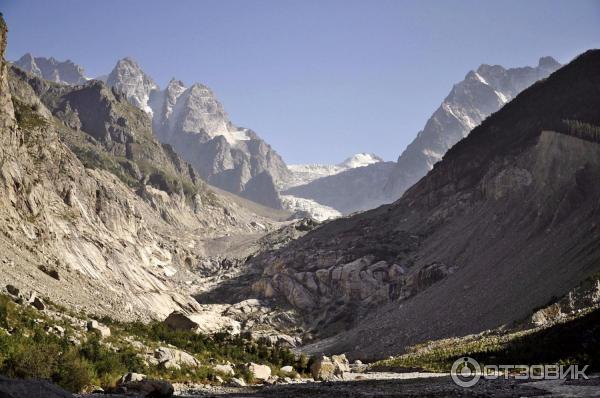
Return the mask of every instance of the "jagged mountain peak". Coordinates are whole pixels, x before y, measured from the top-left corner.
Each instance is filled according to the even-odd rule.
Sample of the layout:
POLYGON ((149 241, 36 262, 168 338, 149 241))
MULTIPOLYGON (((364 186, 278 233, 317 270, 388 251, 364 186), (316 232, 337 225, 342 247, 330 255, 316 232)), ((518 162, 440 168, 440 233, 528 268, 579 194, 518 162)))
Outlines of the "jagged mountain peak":
POLYGON ((538 67, 541 68, 556 70, 556 69, 560 68, 561 65, 557 60, 550 56, 544 56, 540 58, 538 62, 538 67))
POLYGON ((36 76, 56 83, 74 85, 83 84, 89 79, 85 76, 84 69, 70 60, 60 61, 52 57, 35 57, 30 53, 26 53, 18 60, 14 62, 16 66, 36 76))
POLYGON ((404 191, 425 175, 443 156, 449 148, 465 137, 488 116, 497 111, 519 93, 537 81, 547 77, 561 65, 551 57, 541 57, 536 67, 506 68, 500 65, 481 64, 478 68, 467 73, 464 80, 454 85, 449 94, 427 122, 424 128, 400 156, 396 168, 390 177, 384 189, 385 195, 391 200, 398 199, 404 191))
POLYGON ((150 95, 153 90, 158 90, 158 86, 149 75, 145 73, 137 62, 131 57, 126 57, 117 61, 116 65, 108 76, 107 81, 108 85, 115 88, 123 93, 132 104, 143 110, 147 113, 152 114, 153 110, 149 105, 150 95))

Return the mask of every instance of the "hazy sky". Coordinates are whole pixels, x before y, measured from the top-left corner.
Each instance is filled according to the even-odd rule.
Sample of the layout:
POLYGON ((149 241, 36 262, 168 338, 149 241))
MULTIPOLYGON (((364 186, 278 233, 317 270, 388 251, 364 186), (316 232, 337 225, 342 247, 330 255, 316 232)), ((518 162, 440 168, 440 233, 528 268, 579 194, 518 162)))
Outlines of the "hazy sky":
POLYGON ((252 128, 278 151, 287 163, 338 162, 355 152, 373 152, 389 160, 395 160, 458 80, 481 63, 500 64, 507 67, 537 64, 539 56, 551 55, 564 64, 586 48, 600 48, 600 1, 494 1, 272 0, 156 1, 110 0, 95 1, 38 0, 0 0, 1 9, 9 26, 8 59, 15 60, 25 53, 71 60, 83 66, 90 77, 108 73, 119 58, 132 55, 162 88, 172 76, 189 84, 198 81, 211 87, 237 125, 252 128))

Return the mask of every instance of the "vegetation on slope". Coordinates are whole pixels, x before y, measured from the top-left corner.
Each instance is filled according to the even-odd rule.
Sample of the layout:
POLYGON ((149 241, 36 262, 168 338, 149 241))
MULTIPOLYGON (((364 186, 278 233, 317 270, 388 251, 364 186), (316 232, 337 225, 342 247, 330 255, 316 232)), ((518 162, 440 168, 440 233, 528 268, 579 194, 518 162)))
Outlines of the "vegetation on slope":
POLYGON ((248 361, 272 366, 275 375, 283 365, 291 365, 300 372, 308 372, 309 360, 305 356, 296 357, 290 350, 267 346, 260 342, 253 341, 247 336, 234 336, 224 333, 209 336, 186 331, 174 331, 159 322, 143 323, 121 323, 105 318, 101 321, 110 326, 112 336, 103 338, 96 332, 80 330, 73 324, 88 319, 82 314, 74 314, 56 305, 49 305, 53 309, 44 313, 32 307, 15 303, 7 295, 0 295, 0 374, 15 378, 36 378, 49 380, 72 392, 78 392, 95 385, 107 389, 113 388, 120 377, 127 372, 143 373, 151 377, 174 381, 213 383, 218 375, 226 380, 232 376, 217 373, 213 368, 212 364, 229 362, 235 365, 236 375, 252 382, 252 377, 242 365, 248 361), (161 346, 171 346, 191 354, 202 363, 197 367, 166 368, 148 363, 144 356, 146 352, 161 346))
POLYGON ((372 369, 404 370, 411 369, 448 372, 456 359, 466 356, 474 358, 482 365, 517 364, 535 365, 540 364, 569 364, 590 365, 590 371, 600 371, 600 307, 579 316, 546 327, 508 333, 492 331, 460 338, 452 338, 428 342, 411 347, 406 354, 378 362, 372 365, 372 369))

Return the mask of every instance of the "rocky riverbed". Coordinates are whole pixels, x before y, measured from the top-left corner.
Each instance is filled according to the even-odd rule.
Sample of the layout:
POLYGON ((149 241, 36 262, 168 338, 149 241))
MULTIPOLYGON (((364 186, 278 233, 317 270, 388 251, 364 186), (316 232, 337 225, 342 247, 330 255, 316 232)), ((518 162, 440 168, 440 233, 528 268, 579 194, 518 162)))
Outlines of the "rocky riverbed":
MULTIPOLYGON (((202 397, 261 398, 298 398, 319 397, 324 398, 337 397, 350 398, 383 397, 387 398, 430 397, 488 397, 492 398, 527 397, 600 397, 600 378, 594 378, 575 382, 562 380, 529 382, 512 379, 506 380, 482 380, 471 388, 465 388, 455 385, 450 377, 446 374, 418 373, 365 373, 348 375, 349 380, 325 382, 317 382, 297 381, 287 384, 239 387, 205 386, 198 385, 194 386, 176 385, 176 396, 188 398, 202 397)), ((90 394, 76 396, 80 398, 125 398, 121 395, 90 394)))

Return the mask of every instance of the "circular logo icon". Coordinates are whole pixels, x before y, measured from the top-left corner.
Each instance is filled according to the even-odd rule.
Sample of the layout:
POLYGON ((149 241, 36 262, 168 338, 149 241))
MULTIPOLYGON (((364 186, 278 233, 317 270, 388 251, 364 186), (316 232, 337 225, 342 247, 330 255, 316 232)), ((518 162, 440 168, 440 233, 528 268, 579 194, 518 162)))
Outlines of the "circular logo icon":
POLYGON ((475 359, 468 357, 462 357, 455 361, 452 366, 451 371, 451 377, 455 384, 462 387, 472 387, 478 382, 481 377, 481 368, 479 364, 475 359))

